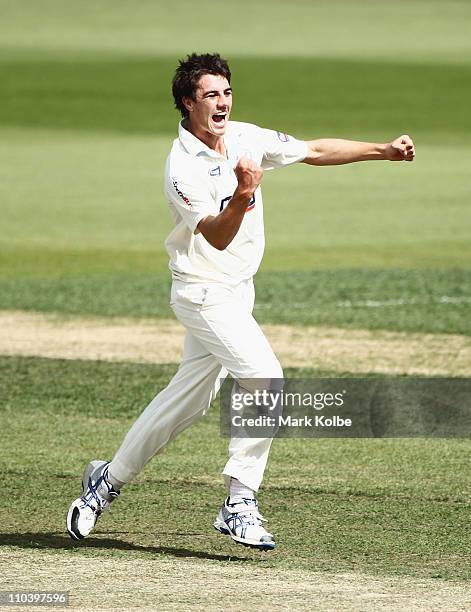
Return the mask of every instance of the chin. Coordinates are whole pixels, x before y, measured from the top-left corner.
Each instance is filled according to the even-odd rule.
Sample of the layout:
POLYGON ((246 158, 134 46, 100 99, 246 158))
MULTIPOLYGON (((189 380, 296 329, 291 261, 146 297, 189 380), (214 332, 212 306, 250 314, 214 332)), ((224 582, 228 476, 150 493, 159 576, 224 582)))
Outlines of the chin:
POLYGON ((217 136, 221 136, 225 134, 227 125, 220 127, 217 128, 211 127, 209 131, 214 135, 217 136))
POLYGON ((224 124, 220 126, 216 124, 211 122, 208 126, 209 131, 214 135, 219 136, 221 136, 225 134, 227 127, 228 123, 227 119, 224 124))

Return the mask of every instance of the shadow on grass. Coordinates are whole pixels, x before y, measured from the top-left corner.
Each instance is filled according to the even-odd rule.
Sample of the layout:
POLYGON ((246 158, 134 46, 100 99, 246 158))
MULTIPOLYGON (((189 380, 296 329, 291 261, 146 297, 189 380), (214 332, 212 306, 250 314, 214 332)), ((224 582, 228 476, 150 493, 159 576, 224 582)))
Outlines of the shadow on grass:
POLYGON ((27 533, 0 533, 0 546, 15 546, 26 549, 96 549, 107 549, 136 551, 176 557, 205 559, 221 561, 250 561, 250 559, 233 555, 216 554, 182 548, 162 546, 146 546, 132 543, 117 539, 103 538, 88 538, 80 542, 76 542, 64 535, 52 532, 33 533, 28 531, 27 533))

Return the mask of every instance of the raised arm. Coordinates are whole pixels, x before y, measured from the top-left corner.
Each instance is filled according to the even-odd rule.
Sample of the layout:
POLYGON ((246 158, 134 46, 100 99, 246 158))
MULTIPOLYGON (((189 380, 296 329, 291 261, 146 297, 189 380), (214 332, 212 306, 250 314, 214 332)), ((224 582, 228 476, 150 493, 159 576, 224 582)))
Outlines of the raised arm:
POLYGON ((237 233, 244 217, 246 210, 255 191, 261 182, 263 175, 263 169, 250 160, 242 156, 234 170, 238 181, 238 185, 231 199, 225 209, 216 216, 210 215, 201 220, 197 227, 198 231, 202 233, 205 239, 214 247, 219 250, 224 250, 231 242, 237 233))
POLYGON ((413 161, 415 154, 415 149, 412 139, 407 135, 403 135, 390 142, 382 144, 338 139, 318 139, 307 142, 308 148, 308 154, 303 163, 320 166, 331 165, 338 165, 361 161, 374 160, 405 161, 413 161))

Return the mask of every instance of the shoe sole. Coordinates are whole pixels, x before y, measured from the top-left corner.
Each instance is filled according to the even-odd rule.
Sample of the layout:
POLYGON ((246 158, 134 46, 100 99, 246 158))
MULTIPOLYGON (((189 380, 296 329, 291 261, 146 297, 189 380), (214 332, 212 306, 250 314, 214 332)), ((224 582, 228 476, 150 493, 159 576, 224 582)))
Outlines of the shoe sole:
MULTIPOLYGON (((82 498, 78 498, 72 502, 72 503, 67 514, 66 522, 67 530, 71 538, 77 541, 85 538, 78 529, 77 524, 79 513, 78 505, 82 498)), ((101 460, 93 460, 85 468, 82 478, 82 491, 85 493, 90 475, 99 467, 107 464, 108 462, 101 460)))
POLYGON ((255 548, 259 550, 266 551, 273 550, 277 544, 274 542, 269 543, 267 542, 261 542, 250 541, 244 540, 231 532, 227 527, 225 523, 220 524, 218 520, 214 524, 214 528, 221 534, 230 536, 233 541, 246 547, 251 548, 255 548))
POLYGON ((79 515, 78 504, 81 500, 81 497, 73 501, 67 515, 66 523, 68 532, 71 538, 75 540, 80 540, 84 538, 84 537, 79 531, 77 527, 77 523, 79 515))

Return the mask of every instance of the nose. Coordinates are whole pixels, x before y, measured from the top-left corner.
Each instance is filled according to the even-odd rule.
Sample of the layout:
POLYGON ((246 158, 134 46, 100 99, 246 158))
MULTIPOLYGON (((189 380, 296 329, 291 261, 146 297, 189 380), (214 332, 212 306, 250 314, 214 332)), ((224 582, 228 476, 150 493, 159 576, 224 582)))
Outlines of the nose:
POLYGON ((229 105, 228 103, 229 97, 223 94, 218 98, 218 103, 217 105, 219 110, 225 110, 229 105))

